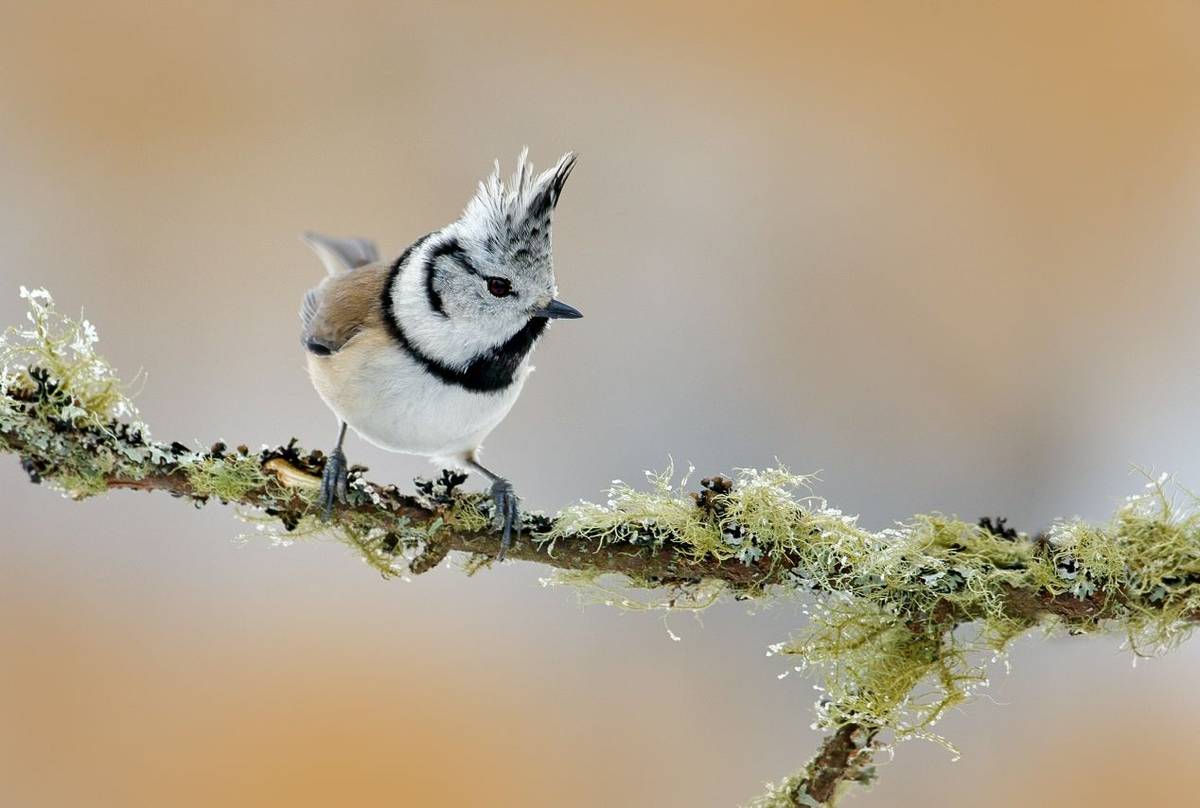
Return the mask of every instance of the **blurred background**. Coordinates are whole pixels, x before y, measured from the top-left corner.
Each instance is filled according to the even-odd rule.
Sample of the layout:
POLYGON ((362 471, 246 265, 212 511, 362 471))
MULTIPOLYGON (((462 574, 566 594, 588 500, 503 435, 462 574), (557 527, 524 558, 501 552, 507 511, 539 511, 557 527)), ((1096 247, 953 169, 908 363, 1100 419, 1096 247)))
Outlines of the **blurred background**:
MULTIPOLYGON (((0 38, 0 323, 21 318, 18 284, 48 286, 66 312, 84 307, 124 376, 148 374, 139 405, 160 439, 330 446, 336 425, 306 381, 298 339, 297 303, 323 270, 297 237, 304 228, 377 237, 388 255, 455 217, 497 156, 508 171, 522 144, 543 167, 571 147, 582 155, 556 216, 555 253, 561 295, 588 315, 547 335, 521 402, 488 442, 487 461, 514 479, 529 506, 550 509, 674 460, 708 473, 781 461, 798 471, 823 470, 819 492, 875 529, 918 511, 1003 515, 1031 532, 1060 515, 1102 520, 1144 481, 1129 470, 1138 463, 1200 486, 1198 264, 1200 260, 1200 6, 1194 3, 689 3, 6 3, 0 38)), ((812 689, 764 649, 802 623, 795 604, 753 613, 730 602, 692 619, 579 607, 571 590, 538 586, 545 569, 515 563, 473 578, 445 567, 409 583, 382 581, 339 545, 321 541, 283 549, 234 539, 245 530, 230 511, 126 493, 73 505, 28 484, 12 458, 0 465, 0 804, 18 806, 267 805, 732 806, 810 757, 812 689)), ((939 725, 964 754, 911 742, 856 805, 1115 806, 1193 803, 1191 728, 1200 716, 1200 644, 1134 668, 1115 638, 1023 640, 987 695, 939 725)), ((431 468, 350 439, 348 457, 402 484, 431 468)))

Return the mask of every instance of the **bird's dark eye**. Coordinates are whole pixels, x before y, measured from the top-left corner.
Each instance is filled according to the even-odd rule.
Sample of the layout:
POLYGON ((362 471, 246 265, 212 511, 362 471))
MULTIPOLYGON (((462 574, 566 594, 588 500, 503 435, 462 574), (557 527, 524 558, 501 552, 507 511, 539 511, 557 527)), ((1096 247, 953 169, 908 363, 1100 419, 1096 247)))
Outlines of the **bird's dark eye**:
POLYGON ((505 297, 513 293, 510 281, 504 278, 498 277, 489 277, 486 279, 488 290, 494 296, 500 298, 505 297))

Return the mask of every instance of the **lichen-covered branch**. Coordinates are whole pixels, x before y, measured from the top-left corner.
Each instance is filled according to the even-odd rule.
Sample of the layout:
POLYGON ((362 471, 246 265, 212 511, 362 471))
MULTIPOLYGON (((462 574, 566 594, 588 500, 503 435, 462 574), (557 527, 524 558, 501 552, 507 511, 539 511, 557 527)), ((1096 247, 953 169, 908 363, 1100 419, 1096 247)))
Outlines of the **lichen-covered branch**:
MULTIPOLYGON (((823 676, 814 726, 830 733, 806 768, 772 788, 754 804, 765 807, 832 805, 850 785, 873 779, 872 756, 886 745, 915 736, 942 741, 932 730, 942 715, 986 683, 986 661, 1032 627, 1124 632, 1137 653, 1165 648, 1184 639, 1200 617, 1200 519, 1189 497, 1180 508, 1162 478, 1150 481, 1145 492, 1128 500, 1108 525, 1064 521, 1031 538, 997 521, 966 522, 940 515, 920 515, 887 530, 871 531, 806 492, 808 481, 779 468, 704 479, 695 493, 668 475, 649 475, 648 491, 616 482, 605 505, 579 504, 550 517, 530 513, 508 557, 555 567, 577 584, 615 573, 629 586, 661 591, 663 607, 710 599, 715 588, 741 599, 805 593, 813 600, 811 621, 798 635, 769 649, 823 676)), ((351 469, 350 497, 324 522, 313 501, 325 457, 297 446, 200 448, 152 440, 111 368, 94 350, 96 335, 89 323, 60 316, 45 291, 23 292, 30 302, 29 327, 8 330, 0 344, 0 451, 18 455, 30 478, 81 498, 117 489, 161 491, 197 504, 218 501, 256 510, 280 540, 320 533, 337 537, 383 574, 420 573, 437 566, 452 550, 468 554, 469 569, 488 565, 500 549, 488 498, 460 491, 466 477, 450 471, 410 492, 368 481, 362 468, 351 469)))
POLYGON ((769 792, 754 803, 761 808, 791 808, 795 806, 821 806, 830 805, 853 784, 869 785, 877 775, 872 762, 875 749, 873 741, 878 731, 855 723, 847 723, 825 738, 818 752, 801 772, 770 788, 769 792))

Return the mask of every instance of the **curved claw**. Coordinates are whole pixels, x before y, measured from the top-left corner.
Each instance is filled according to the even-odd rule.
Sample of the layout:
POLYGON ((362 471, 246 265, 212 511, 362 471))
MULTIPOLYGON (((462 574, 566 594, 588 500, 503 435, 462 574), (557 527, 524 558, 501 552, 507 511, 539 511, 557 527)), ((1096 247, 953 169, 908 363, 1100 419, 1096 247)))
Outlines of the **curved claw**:
POLYGON ((320 495, 323 517, 327 522, 331 517, 335 502, 346 503, 348 490, 348 465, 343 451, 339 447, 331 453, 326 461, 322 476, 320 495))
POLYGON ((491 488, 491 495, 495 504, 495 522, 496 528, 502 531, 500 552, 497 557, 497 561, 503 561, 512 541, 514 533, 518 539, 520 535, 519 500, 514 491, 512 484, 507 480, 500 478, 495 481, 491 488))

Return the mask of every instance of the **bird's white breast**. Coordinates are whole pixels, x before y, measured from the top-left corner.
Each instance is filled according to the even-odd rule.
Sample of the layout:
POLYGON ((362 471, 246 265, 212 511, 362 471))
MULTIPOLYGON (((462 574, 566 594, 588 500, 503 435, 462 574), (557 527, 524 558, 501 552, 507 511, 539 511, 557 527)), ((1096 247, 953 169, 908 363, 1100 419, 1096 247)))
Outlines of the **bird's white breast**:
POLYGON ((485 437, 501 422, 516 401, 529 371, 528 361, 522 364, 509 387, 495 392, 474 392, 435 378, 399 347, 383 329, 370 329, 355 336, 340 350, 329 356, 308 355, 308 367, 314 386, 333 412, 366 440, 387 450, 438 458, 456 458, 477 449, 485 437))

